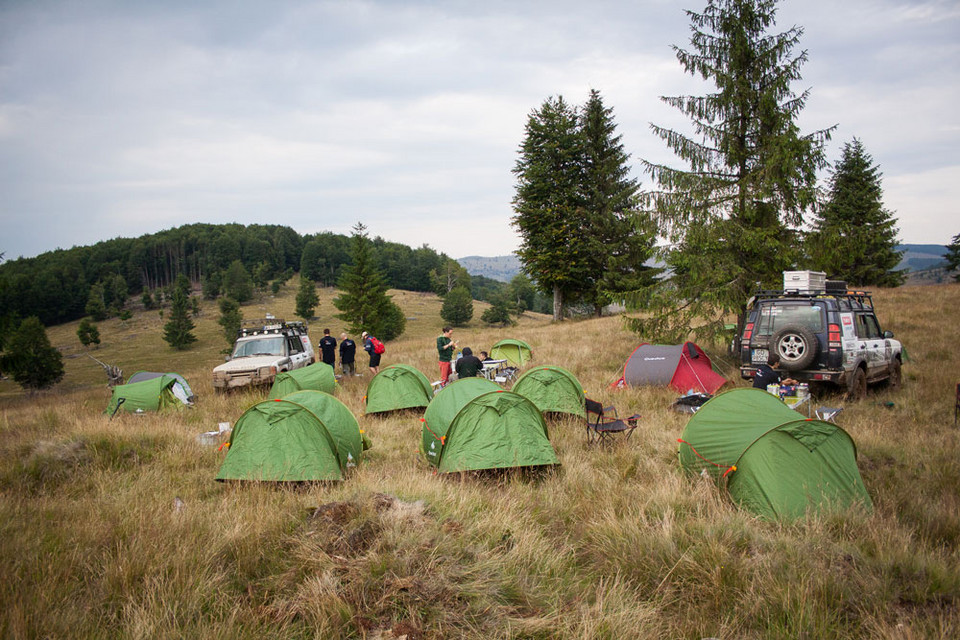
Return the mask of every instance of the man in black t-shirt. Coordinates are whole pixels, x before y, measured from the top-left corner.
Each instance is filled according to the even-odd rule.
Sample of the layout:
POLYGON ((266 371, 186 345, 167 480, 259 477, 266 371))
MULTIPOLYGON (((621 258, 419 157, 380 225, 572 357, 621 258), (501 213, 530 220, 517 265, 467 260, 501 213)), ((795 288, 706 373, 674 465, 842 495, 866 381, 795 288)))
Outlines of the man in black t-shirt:
POLYGON ((472 355, 472 351, 469 347, 465 347, 462 351, 462 357, 456 361, 455 369, 459 379, 470 377, 476 377, 479 371, 483 369, 483 364, 480 359, 472 355))
POLYGON ((774 352, 770 352, 768 356, 767 363, 759 366, 754 379, 753 387, 765 390, 769 384, 788 384, 797 384, 797 381, 791 378, 782 379, 783 372, 779 371, 780 362, 780 358, 778 354, 774 352))
POLYGON ((319 345, 322 355, 322 361, 332 367, 335 365, 335 361, 337 341, 330 334, 330 329, 324 329, 324 337, 319 341, 319 345))
POLYGON ((355 374, 355 359, 356 345, 354 341, 348 337, 347 333, 342 333, 340 337, 340 359, 342 371, 344 376, 351 376, 355 374))

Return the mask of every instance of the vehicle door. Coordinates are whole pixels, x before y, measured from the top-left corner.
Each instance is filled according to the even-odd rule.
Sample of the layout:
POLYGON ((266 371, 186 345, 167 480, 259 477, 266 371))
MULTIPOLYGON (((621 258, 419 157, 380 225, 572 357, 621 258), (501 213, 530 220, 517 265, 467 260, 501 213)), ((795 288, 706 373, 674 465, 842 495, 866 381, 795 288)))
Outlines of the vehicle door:
POLYGON ((291 369, 295 369, 303 367, 309 364, 309 355, 305 350, 303 344, 297 335, 288 335, 286 338, 288 356, 291 362, 291 369))
POLYGON ((874 314, 866 312, 858 312, 855 319, 858 342, 858 351, 867 368, 867 377, 871 378, 881 374, 886 371, 889 363, 885 356, 886 352, 885 340, 880 330, 879 325, 874 314))

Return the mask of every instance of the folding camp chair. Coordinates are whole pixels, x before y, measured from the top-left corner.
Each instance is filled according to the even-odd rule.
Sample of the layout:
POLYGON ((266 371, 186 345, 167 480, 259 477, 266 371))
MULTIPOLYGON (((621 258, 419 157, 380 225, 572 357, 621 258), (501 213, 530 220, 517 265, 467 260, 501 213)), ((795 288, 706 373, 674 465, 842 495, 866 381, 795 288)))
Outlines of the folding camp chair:
POLYGON ((616 408, 612 406, 605 407, 600 403, 586 398, 587 426, 588 443, 601 442, 612 442, 612 438, 618 434, 625 434, 626 439, 630 437, 637 426, 637 421, 641 417, 638 413, 622 420, 618 417, 616 408))

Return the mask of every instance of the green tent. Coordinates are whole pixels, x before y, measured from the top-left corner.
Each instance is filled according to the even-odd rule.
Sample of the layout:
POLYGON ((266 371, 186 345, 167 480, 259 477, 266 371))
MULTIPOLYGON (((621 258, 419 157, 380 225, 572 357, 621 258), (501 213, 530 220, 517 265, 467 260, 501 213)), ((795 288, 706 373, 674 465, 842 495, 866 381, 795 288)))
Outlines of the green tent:
POLYGON ((268 397, 270 399, 281 398, 296 391, 305 390, 312 390, 321 391, 332 394, 337 386, 333 367, 323 362, 318 362, 308 366, 277 374, 268 397))
POLYGON ((585 401, 585 393, 578 379, 570 371, 558 366, 537 366, 524 373, 513 385, 512 391, 521 395, 532 401, 542 413, 553 412, 573 414, 586 420, 585 401))
POLYGON ((533 403, 517 394, 499 389, 483 391, 484 379, 468 379, 452 383, 436 395, 424 417, 424 450, 426 459, 442 473, 477 470, 528 467, 560 464, 548 437, 547 426, 541 413, 533 403), (447 395, 447 391, 456 389, 459 385, 465 385, 455 394, 447 395))
POLYGON ((871 510, 872 504, 857 467, 855 444, 846 432, 834 424, 806 418, 763 389, 740 388, 719 395, 705 403, 689 421, 680 439, 679 458, 682 467, 693 474, 706 473, 726 481, 730 497, 742 507, 767 519, 796 519, 808 513, 847 508, 858 503, 871 510))
POLYGON ((286 482, 342 480, 346 470, 359 464, 366 442, 355 417, 343 403, 327 393, 311 390, 293 392, 281 399, 263 401, 248 409, 237 421, 232 432, 227 455, 219 470, 216 480, 256 480, 286 482))
POLYGON ((141 381, 113 387, 111 399, 104 413, 112 415, 119 409, 127 412, 146 411, 156 411, 171 407, 178 408, 184 406, 184 402, 176 397, 173 391, 173 386, 178 383, 176 378, 165 374, 157 377, 141 381))
POLYGON ((429 380, 422 372, 411 366, 404 364, 393 364, 383 369, 373 377, 368 386, 365 398, 366 407, 365 412, 368 414, 428 406, 433 396, 433 389, 429 380))
POLYGON ((495 382, 480 377, 472 377, 457 380, 448 384, 439 390, 429 404, 421 421, 423 425, 422 431, 421 452, 432 465, 436 465, 449 426, 460 410, 470 401, 482 394, 502 390, 495 382))
POLYGON ((520 368, 532 359, 532 350, 526 342, 514 339, 506 339, 498 341, 491 349, 490 354, 491 359, 498 360, 506 359, 510 365, 520 368))

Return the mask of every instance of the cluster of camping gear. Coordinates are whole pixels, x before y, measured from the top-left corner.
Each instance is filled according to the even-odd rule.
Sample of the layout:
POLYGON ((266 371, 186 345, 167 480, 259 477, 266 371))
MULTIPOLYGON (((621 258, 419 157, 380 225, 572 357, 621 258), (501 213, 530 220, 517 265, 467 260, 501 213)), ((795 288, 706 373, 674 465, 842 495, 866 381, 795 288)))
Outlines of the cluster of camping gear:
MULTIPOLYGON (((849 434, 831 421, 807 418, 776 396, 759 389, 741 388, 714 395, 728 381, 714 370, 708 354, 691 342, 680 345, 640 345, 625 362, 621 377, 611 387, 669 386, 682 394, 673 408, 693 414, 678 441, 679 465, 690 474, 716 479, 739 506, 766 519, 795 519, 808 513, 859 506, 873 508, 857 468, 855 446, 849 434)), ((508 391, 498 380, 481 377, 458 379, 437 390, 419 369, 405 364, 388 365, 369 381, 364 399, 366 416, 402 411, 421 415, 421 458, 439 474, 556 467, 560 463, 549 437, 548 418, 554 415, 573 416, 584 422, 590 443, 631 437, 640 416, 618 417, 616 410, 589 399, 575 374, 559 366, 531 365, 532 349, 522 341, 509 339, 491 349, 491 355, 507 360, 517 372, 508 391)), ((338 388, 332 367, 321 362, 277 376, 268 398, 245 411, 236 422, 224 447, 228 450, 215 479, 225 481, 310 482, 343 480, 350 469, 360 464, 370 443, 353 412, 332 394, 338 388)), ((139 372, 126 384, 115 386, 107 413, 152 411, 194 400, 188 384, 177 374, 139 372)))

